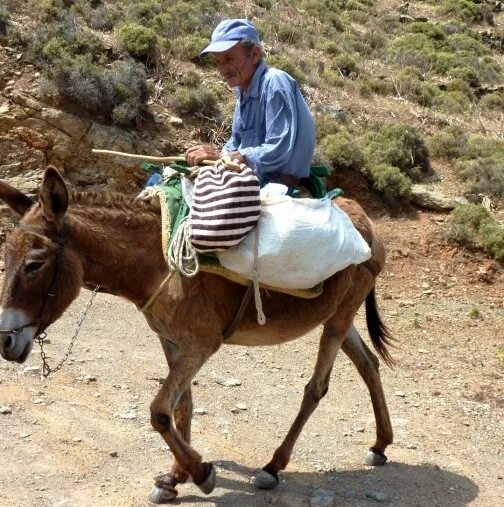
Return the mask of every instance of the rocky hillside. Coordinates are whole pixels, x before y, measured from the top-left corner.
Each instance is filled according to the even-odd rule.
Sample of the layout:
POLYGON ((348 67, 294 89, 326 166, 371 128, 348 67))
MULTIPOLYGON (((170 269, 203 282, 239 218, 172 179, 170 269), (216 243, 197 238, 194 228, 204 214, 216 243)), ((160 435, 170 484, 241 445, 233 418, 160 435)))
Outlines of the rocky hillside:
MULTIPOLYGON (((504 258, 503 204, 504 194, 504 6, 499 0, 431 0, 404 2, 397 0, 245 0, 229 3, 222 0, 197 0, 190 2, 171 0, 3 0, 0 6, 0 177, 33 194, 46 164, 55 164, 75 187, 101 187, 136 193, 148 177, 136 160, 92 154, 92 147, 156 156, 178 154, 193 143, 208 142, 220 145, 227 138, 233 106, 233 95, 220 80, 210 61, 197 56, 218 20, 228 17, 249 17, 260 30, 268 64, 285 69, 297 78, 316 117, 318 132, 317 158, 335 169, 327 184, 342 186, 349 195, 368 196, 386 211, 408 210, 412 204, 446 212, 465 202, 446 223, 446 237, 470 248, 483 249, 489 257, 504 258)), ((0 218, 5 226, 10 219, 0 207, 0 218)))

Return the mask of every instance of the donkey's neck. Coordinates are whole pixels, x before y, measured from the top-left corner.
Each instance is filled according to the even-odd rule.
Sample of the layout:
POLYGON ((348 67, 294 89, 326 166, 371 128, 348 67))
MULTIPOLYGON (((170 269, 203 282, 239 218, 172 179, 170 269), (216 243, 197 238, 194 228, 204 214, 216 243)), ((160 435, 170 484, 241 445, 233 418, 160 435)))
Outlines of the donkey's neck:
POLYGON ((74 195, 68 211, 68 219, 69 241, 81 257, 83 265, 84 283, 89 286, 100 285, 102 291, 127 298, 138 306, 142 306, 158 286, 166 273, 166 266, 161 249, 161 224, 160 215, 144 203, 135 201, 124 196, 104 194, 100 199, 96 197, 100 194, 83 194, 74 195))

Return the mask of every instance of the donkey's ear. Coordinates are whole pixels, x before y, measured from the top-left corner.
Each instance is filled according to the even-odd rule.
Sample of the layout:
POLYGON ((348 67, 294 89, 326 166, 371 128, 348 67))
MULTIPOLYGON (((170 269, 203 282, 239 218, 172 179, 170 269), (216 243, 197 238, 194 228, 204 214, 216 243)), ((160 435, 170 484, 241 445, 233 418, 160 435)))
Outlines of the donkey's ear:
POLYGON ((3 200, 15 214, 22 217, 35 202, 29 197, 13 187, 2 181, 0 181, 0 200, 3 200))
POLYGON ((39 200, 46 220, 53 223, 60 221, 66 212, 68 207, 68 191, 64 181, 58 170, 52 166, 48 166, 45 171, 39 191, 39 200))

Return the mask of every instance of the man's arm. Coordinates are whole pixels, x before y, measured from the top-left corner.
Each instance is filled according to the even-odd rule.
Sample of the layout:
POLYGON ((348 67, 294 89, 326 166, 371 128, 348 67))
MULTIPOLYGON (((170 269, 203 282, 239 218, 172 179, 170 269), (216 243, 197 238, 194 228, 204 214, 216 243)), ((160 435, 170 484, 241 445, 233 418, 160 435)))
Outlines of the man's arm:
POLYGON ((240 153, 247 161, 248 165, 254 169, 260 175, 267 173, 276 171, 278 168, 285 167, 291 156, 296 139, 298 126, 298 118, 296 104, 296 99, 294 94, 286 93, 285 90, 275 89, 266 100, 265 123, 266 131, 265 142, 259 146, 240 149, 240 153))

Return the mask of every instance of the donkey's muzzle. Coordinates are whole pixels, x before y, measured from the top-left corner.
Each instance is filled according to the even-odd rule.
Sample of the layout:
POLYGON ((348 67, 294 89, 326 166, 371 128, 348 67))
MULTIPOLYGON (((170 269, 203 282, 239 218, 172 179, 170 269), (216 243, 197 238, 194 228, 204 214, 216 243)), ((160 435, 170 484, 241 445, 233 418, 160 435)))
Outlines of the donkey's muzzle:
POLYGON ((32 348, 32 342, 24 343, 16 333, 0 333, 0 353, 3 358, 9 361, 15 361, 19 363, 24 363, 32 348))

